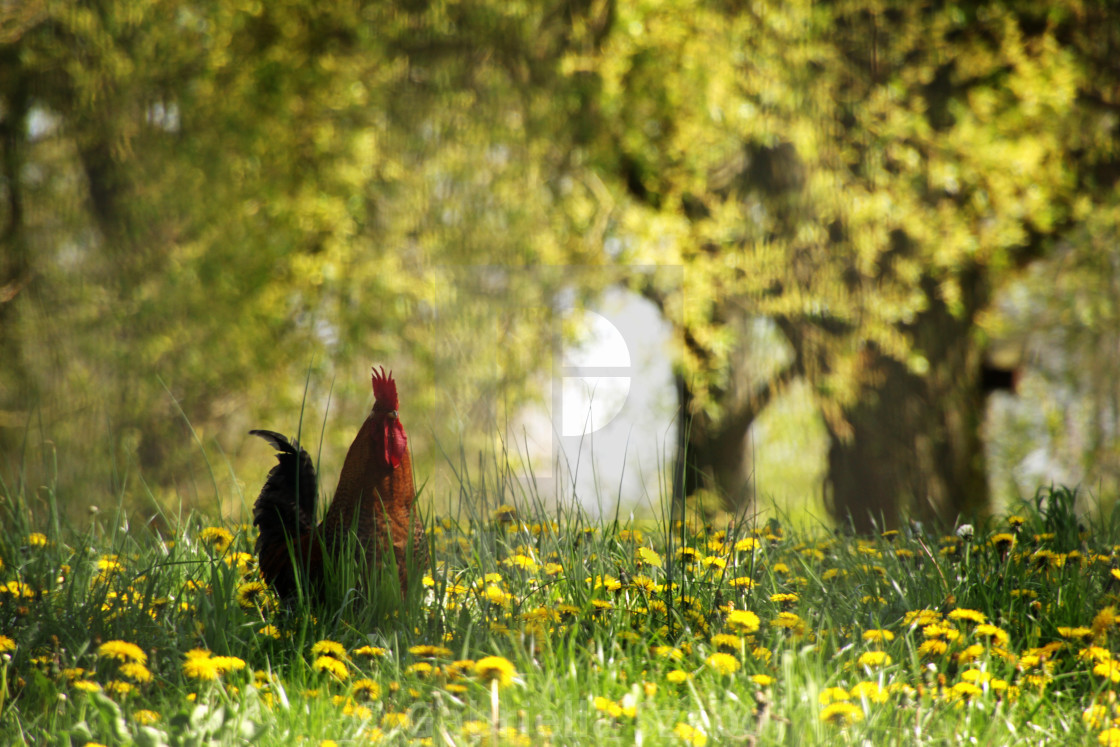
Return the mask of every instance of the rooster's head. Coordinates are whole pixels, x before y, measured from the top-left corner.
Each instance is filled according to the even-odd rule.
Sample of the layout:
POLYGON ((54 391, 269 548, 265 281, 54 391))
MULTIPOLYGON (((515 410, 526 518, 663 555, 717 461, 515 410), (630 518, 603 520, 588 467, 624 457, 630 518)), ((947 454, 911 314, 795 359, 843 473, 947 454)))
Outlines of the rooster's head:
POLYGON ((384 368, 373 368, 372 379, 372 386, 376 401, 371 416, 377 426, 383 429, 384 456, 387 464, 394 469, 400 465, 407 446, 407 437, 398 415, 399 404, 396 385, 391 372, 386 374, 384 368))

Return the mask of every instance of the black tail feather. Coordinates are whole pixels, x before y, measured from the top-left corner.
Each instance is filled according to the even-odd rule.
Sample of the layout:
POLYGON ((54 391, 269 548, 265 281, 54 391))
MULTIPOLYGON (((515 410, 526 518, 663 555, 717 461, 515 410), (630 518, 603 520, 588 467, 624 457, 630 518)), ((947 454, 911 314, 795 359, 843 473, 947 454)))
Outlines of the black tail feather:
POLYGON ((297 442, 291 442, 281 434, 266 430, 250 430, 250 434, 263 438, 276 448, 278 462, 269 473, 254 506, 254 524, 260 529, 255 548, 260 557, 278 547, 286 547, 297 538, 310 531, 314 525, 317 496, 317 477, 310 456, 297 442))

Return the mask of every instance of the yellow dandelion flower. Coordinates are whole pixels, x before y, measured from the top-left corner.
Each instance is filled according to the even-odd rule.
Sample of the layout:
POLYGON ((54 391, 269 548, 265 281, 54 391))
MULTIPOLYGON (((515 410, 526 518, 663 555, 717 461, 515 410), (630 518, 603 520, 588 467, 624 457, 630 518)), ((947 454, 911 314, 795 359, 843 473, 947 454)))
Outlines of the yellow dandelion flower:
POLYGON ((206 681, 218 679, 219 670, 211 658, 208 651, 196 649, 188 652, 182 666, 183 674, 188 678, 206 681))
POLYGON ((1098 703, 1090 706, 1082 712, 1082 720, 1089 728, 1098 729, 1107 724, 1109 711, 1106 706, 1098 703))
POLYGON ((755 613, 748 610, 732 610, 728 615, 726 621, 727 626, 739 634, 748 634, 756 632, 759 628, 760 624, 760 619, 755 613))
POLYGON ((212 548, 219 553, 225 552, 232 543, 233 537, 229 531, 220 527, 206 527, 200 531, 198 538, 200 542, 212 548))
POLYGON ((411 722, 408 713, 402 712, 387 712, 382 716, 380 724, 383 729, 403 728, 407 728, 411 722))
POLYGON ((875 682, 869 681, 862 681, 851 687, 850 692, 852 699, 858 699, 865 700, 872 703, 881 704, 886 702, 889 696, 888 691, 875 682))
POLYGON ((984 653, 985 649, 982 644, 973 644, 961 650, 957 655, 957 659, 958 663, 963 665, 971 662, 981 657, 984 653))
POLYGON ((726 568, 727 562, 724 558, 716 556, 706 556, 702 558, 701 563, 702 567, 707 568, 714 568, 722 570, 722 569, 726 568))
POLYGON ((1120 683, 1120 662, 1110 659, 1101 662, 1093 667, 1092 671, 1095 675, 1109 679, 1112 683, 1120 683))
POLYGON ((986 616, 981 612, 974 610, 962 608, 952 610, 948 613, 948 617, 953 620, 962 620, 972 622, 978 624, 982 624, 986 622, 986 616))
POLYGON ((503 657, 495 656, 489 656, 478 660, 474 665, 474 670, 477 677, 484 682, 497 681, 500 688, 509 685, 518 672, 512 663, 503 657))
POLYGON ((771 626, 788 630, 793 633, 798 635, 805 634, 807 627, 803 619, 794 613, 790 612, 782 612, 770 622, 771 626))
POLYGON ((159 713, 155 711, 146 709, 142 709, 132 713, 132 720, 139 725, 150 725, 159 721, 161 717, 159 713))
POLYGON ((888 630, 882 629, 870 629, 863 632, 862 637, 864 641, 880 643, 893 641, 895 637, 894 633, 888 630))
POLYGON ((666 674, 666 680, 670 683, 676 685, 680 685, 685 683, 692 679, 692 675, 689 673, 679 669, 674 669, 666 674))
POLYGON ((134 682, 140 684, 144 684, 152 681, 152 675, 149 669, 145 665, 135 662, 128 662, 119 667, 120 673, 134 682))
POLYGON ((711 654, 706 661, 707 665, 721 675, 730 675, 737 671, 741 666, 738 660, 730 654, 720 652, 711 654))
POLYGON ((445 672, 452 678, 457 678, 473 671, 475 662, 470 659, 461 659, 448 664, 445 668, 445 672))
POLYGON ((523 554, 516 554, 502 561, 505 565, 518 568, 518 569, 530 572, 536 570, 539 566, 535 560, 531 557, 523 554))
POLYGON ((227 555, 224 559, 225 563, 232 567, 236 566, 238 572, 244 575, 248 574, 255 567, 256 559, 252 554, 245 552, 237 552, 227 555))
POLYGON ((908 611, 904 614, 903 625, 914 627, 924 627, 938 623, 941 619, 940 613, 935 610, 924 609, 908 611))
POLYGON ((488 735, 491 727, 488 722, 478 720, 464 722, 460 730, 460 734, 465 738, 469 740, 477 740, 488 735))
POLYGON ((650 548, 644 547, 638 547, 635 552, 635 558, 639 563, 659 568, 663 566, 663 560, 660 554, 650 548))
POLYGON ((655 656, 675 661, 683 660, 684 653, 680 650, 674 647, 665 645, 654 646, 652 650, 655 656))
POLYGON ((587 579, 588 583, 594 588, 604 588, 609 591, 616 592, 622 590, 622 584, 619 579, 608 574, 587 579))
POLYGON ((100 645, 97 652, 99 657, 105 659, 113 659, 122 662, 133 662, 146 665, 147 656, 139 646, 122 640, 111 640, 100 645))
POLYGON ((1117 609, 1113 606, 1107 606, 1098 612, 1094 617, 1091 624, 1092 631, 1096 637, 1107 633, 1110 628, 1114 627, 1117 623, 1117 609))
POLYGON ((754 587, 756 583, 751 577, 738 577, 733 579, 729 582, 732 587, 750 589, 754 587))
POLYGON ((1079 640, 1092 637, 1093 631, 1090 627, 1079 626, 1077 627, 1057 627, 1058 635, 1064 638, 1079 640))
POLYGON ((0 593, 5 593, 16 599, 22 598, 25 599, 33 599, 36 595, 35 591, 28 585, 16 580, 12 580, 5 583, 0 583, 0 593))
POLYGON ((955 628, 943 623, 936 623, 925 626, 922 630, 924 638, 941 638, 950 641, 956 640, 960 634, 955 628))
POLYGON ((857 663, 859 666, 873 668, 888 666, 892 663, 892 659, 887 653, 880 651, 869 651, 864 653, 858 658, 857 663))
POLYGON ((864 715, 860 707, 848 702, 840 701, 842 702, 835 702, 823 708, 820 714, 821 721, 838 726, 845 726, 863 719, 864 715))
POLYGON ((821 691, 818 697, 819 702, 822 706, 832 703, 850 700, 850 694, 843 688, 834 686, 825 688, 821 691))
POLYGON ((361 702, 378 700, 381 695, 381 686, 376 682, 367 678, 363 678, 354 681, 351 686, 351 695, 355 700, 361 702))
POLYGON ((378 647, 367 645, 365 645, 355 650, 354 654, 370 658, 382 658, 388 655, 388 649, 382 647, 378 647))
POLYGON ((711 637, 710 642, 714 648, 734 651, 738 651, 741 645, 742 640, 739 636, 731 634, 718 634, 711 637))
POLYGON ((1110 660, 1112 657, 1111 651, 1105 648, 1097 646, 1090 646, 1080 650, 1077 655, 1078 659, 1084 661, 1100 662, 1110 660))
POLYGON ((967 700, 977 696, 982 695, 983 691, 981 687, 967 681, 963 681, 954 684, 949 692, 950 697, 963 699, 967 700))
POLYGON ((781 605, 788 606, 795 604, 799 600, 799 596, 794 593, 776 593, 769 596, 770 601, 781 605))
POLYGON ((34 548, 42 548, 47 546, 48 542, 46 535, 39 532, 34 532, 27 535, 26 540, 27 545, 34 548))
POLYGON ((595 696, 592 703, 596 710, 605 713, 613 718, 617 718, 623 715, 623 709, 621 705, 613 701, 602 696, 595 696))
POLYGON ((246 662, 238 657, 230 656, 217 656, 210 659, 211 663, 215 666, 219 674, 225 674, 231 671, 238 671, 246 668, 246 662))
POLYGON ((247 610, 252 610, 263 603, 263 599, 267 597, 267 587, 263 582, 257 581, 249 581, 239 585, 236 591, 236 599, 239 606, 247 610))
POLYGON ((769 675, 762 674, 751 675, 751 680, 760 687, 768 687, 773 684, 774 678, 769 675))
POLYGON ((430 645, 417 645, 409 648, 408 651, 411 655, 429 658, 447 658, 452 655, 452 651, 445 647, 430 645))
POLYGON ((1120 728, 1112 727, 1101 732, 1098 736, 1098 742, 1105 747, 1120 747, 1120 728))
POLYGON ((343 681, 349 677, 349 673, 345 664, 335 657, 328 655, 321 655, 312 663, 312 669, 317 672, 325 672, 338 680, 343 681))
POLYGON ((991 643, 1002 646, 1006 646, 1010 641, 1009 634, 997 626, 985 623, 976 626, 973 630, 973 634, 978 637, 986 638, 991 643))
POLYGON ((0 653, 14 651, 16 647, 15 641, 11 638, 4 635, 0 635, 0 653))
POLYGON ((503 607, 508 605, 513 601, 513 596, 494 584, 487 585, 482 593, 483 598, 492 604, 503 607))
POLYGON ((920 646, 919 644, 918 651, 919 655, 928 658, 934 658, 945 654, 948 649, 948 643, 936 638, 925 640, 920 646))
POLYGON ((968 669, 960 673, 960 679, 966 682, 983 685, 991 680, 991 673, 977 669, 968 669))
POLYGON ((111 680, 106 685, 107 692, 118 697, 124 697, 130 694, 136 687, 131 683, 119 680, 111 680))
POLYGON ((674 728, 674 734, 686 744, 696 747, 703 747, 707 744, 708 738, 706 734, 698 728, 694 727, 680 721, 674 728))
POLYGON ((342 645, 332 640, 327 639, 323 639, 314 644, 311 648, 310 653, 312 657, 328 656, 340 661, 344 661, 349 658, 345 649, 342 645))
POLYGON ((283 636, 280 630, 275 624, 267 624, 258 630, 258 634, 278 640, 283 636))
POLYGON ((72 683, 74 688, 80 691, 89 692, 100 692, 101 686, 96 682, 88 680, 78 680, 72 683))
POLYGON ((1015 536, 1011 533, 996 533, 990 537, 990 543, 1000 552, 1005 552, 1014 547, 1016 541, 1015 536))

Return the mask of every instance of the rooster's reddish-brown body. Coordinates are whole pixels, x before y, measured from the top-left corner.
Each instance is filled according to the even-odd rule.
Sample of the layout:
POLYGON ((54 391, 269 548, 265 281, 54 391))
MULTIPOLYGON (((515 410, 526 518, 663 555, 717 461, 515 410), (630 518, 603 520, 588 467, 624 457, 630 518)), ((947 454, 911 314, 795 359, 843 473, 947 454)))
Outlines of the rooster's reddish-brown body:
POLYGON ((341 554, 349 532, 353 531, 359 548, 354 562, 369 564, 371 570, 381 567, 392 552, 398 571, 402 593, 406 590, 411 569, 426 563, 427 547, 422 524, 415 511, 415 491, 406 435, 398 414, 398 397, 392 375, 375 369, 373 375, 374 405, 348 450, 332 503, 321 524, 314 523, 318 481, 309 455, 298 444, 273 431, 256 430, 249 432, 268 440, 277 450, 278 464, 271 470, 254 507, 254 523, 259 529, 256 547, 262 575, 283 599, 290 600, 295 596, 299 579, 304 579, 313 597, 323 598, 324 560, 344 561, 341 554))

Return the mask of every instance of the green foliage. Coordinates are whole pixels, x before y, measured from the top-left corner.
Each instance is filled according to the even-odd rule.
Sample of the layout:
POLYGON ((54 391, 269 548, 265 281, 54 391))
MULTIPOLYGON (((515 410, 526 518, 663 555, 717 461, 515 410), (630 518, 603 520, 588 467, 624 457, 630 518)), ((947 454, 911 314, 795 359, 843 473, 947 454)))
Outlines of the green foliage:
POLYGON ((1088 195, 1078 190, 1077 163, 1068 156, 1091 133, 1109 127, 1103 115, 1077 106, 1079 92, 1093 88, 1077 56, 1088 51, 1060 42, 1066 26, 1005 5, 972 10, 908 5, 882 9, 872 3, 758 3, 748 11, 730 15, 719 4, 636 4, 620 8, 618 27, 596 60, 602 80, 602 124, 606 132, 598 158, 621 160, 641 185, 615 182, 625 261, 681 264, 687 268, 687 292, 667 301, 693 337, 695 346, 682 354, 682 365, 696 383, 697 407, 720 408, 706 393, 726 388, 729 322, 740 312, 818 328, 805 353, 826 414, 836 420, 836 404, 850 404, 868 382, 860 368, 859 351, 869 344, 922 373, 931 365, 910 327, 935 298, 961 317, 975 314, 969 280, 979 268, 996 285, 1022 256, 1040 251, 1039 240, 1087 213, 1088 195))
MULTIPOLYGON (((474 59, 455 48, 479 23, 495 23, 489 32, 504 43, 525 43, 541 19, 517 12, 456 18, 377 7, 219 3, 158 3, 138 10, 128 3, 105 3, 95 9, 55 3, 14 19, 5 71, 34 91, 17 113, 42 131, 10 144, 9 157, 41 171, 40 188, 10 193, 28 207, 23 214, 9 213, 11 243, 44 248, 28 258, 28 286, 8 301, 12 322, 3 333, 14 354, 4 360, 23 385, 4 392, 4 444, 51 437, 70 444, 102 434, 87 464, 62 463, 64 503, 126 498, 133 505, 148 486, 164 508, 219 499, 191 481, 203 457, 216 464, 240 451, 245 429, 263 421, 294 431, 302 395, 310 390, 309 420, 323 422, 331 394, 335 413, 359 413, 370 396, 363 372, 371 362, 385 363, 410 382, 404 404, 416 428, 452 443, 489 434, 525 396, 523 382, 551 336, 546 314, 504 314, 480 305, 467 263, 513 268, 531 262, 570 262, 562 219, 551 215, 550 172, 541 170, 541 144, 526 139, 526 106, 500 62, 474 59), (201 432, 206 453, 182 448, 187 436, 180 413, 201 432), (485 406, 445 416, 450 404, 477 400, 485 406), (434 33, 417 47, 416 28, 431 28, 434 33), (136 485, 137 465, 150 483, 136 485)), ((533 276, 528 294, 508 289, 513 306, 549 308, 561 277, 533 276)), ((327 428, 326 454, 338 455, 352 435, 342 426, 327 428)), ((437 439, 428 438, 420 458, 430 466, 437 439)), ((33 469, 27 480, 44 483, 52 477, 33 469)), ((222 493, 228 493, 229 476, 217 470, 222 493)))

